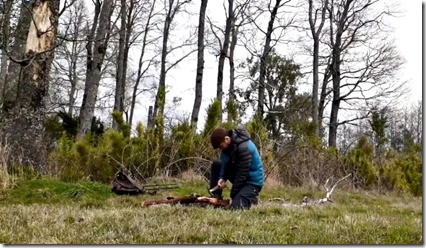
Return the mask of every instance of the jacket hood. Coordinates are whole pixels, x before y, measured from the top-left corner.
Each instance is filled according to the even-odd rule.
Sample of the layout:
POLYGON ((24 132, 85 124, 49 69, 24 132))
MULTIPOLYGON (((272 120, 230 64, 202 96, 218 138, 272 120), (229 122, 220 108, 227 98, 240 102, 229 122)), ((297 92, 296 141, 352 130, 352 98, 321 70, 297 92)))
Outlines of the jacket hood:
POLYGON ((233 144, 237 145, 241 143, 251 139, 250 134, 246 131, 242 129, 234 129, 230 131, 232 132, 231 140, 232 139, 233 144))

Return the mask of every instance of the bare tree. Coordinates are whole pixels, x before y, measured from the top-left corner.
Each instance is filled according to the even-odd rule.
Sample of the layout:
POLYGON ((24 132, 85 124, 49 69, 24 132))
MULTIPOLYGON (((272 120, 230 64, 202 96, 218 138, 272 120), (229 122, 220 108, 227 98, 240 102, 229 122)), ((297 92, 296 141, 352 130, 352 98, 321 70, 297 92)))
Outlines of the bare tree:
POLYGON ((88 36, 87 51, 87 66, 86 79, 82 105, 80 111, 80 119, 79 136, 83 135, 89 130, 95 107, 101 75, 102 66, 105 56, 111 28, 111 17, 113 10, 113 0, 104 0, 101 5, 100 0, 96 0, 95 7, 95 14, 92 28, 88 36))
MULTIPOLYGON (((246 12, 252 1, 251 0, 235 1, 228 1, 228 9, 224 5, 226 20, 225 27, 223 28, 214 23, 208 16, 207 19, 211 32, 214 38, 214 42, 207 39, 208 43, 207 46, 211 48, 215 56, 219 56, 217 84, 217 92, 216 96, 221 106, 223 101, 223 71, 225 59, 229 59, 230 72, 229 79, 229 91, 228 102, 233 102, 236 100, 235 87, 235 50, 240 34, 240 28, 252 22, 246 17, 248 16, 246 12)), ((232 121, 233 116, 228 113, 228 122, 232 121)), ((220 118, 222 121, 222 111, 220 114, 220 118)))
MULTIPOLYGON (((253 9, 246 14, 248 19, 256 28, 256 30, 261 32, 265 37, 263 45, 261 54, 260 55, 255 51, 250 51, 248 45, 244 43, 244 45, 249 51, 252 55, 258 57, 260 62, 259 74, 258 89, 258 104, 256 114, 256 116, 263 119, 264 108, 265 100, 265 84, 266 64, 266 60, 268 56, 273 48, 283 37, 283 31, 293 22, 293 18, 290 18, 290 20, 283 23, 280 22, 280 15, 279 10, 292 0, 283 1, 276 0, 274 4, 270 0, 267 6, 267 11, 263 10, 260 6, 255 6, 251 8, 253 9), (258 19, 266 12, 267 12, 269 16, 269 22, 268 20, 266 31, 261 28, 257 23, 258 19), (278 30, 279 34, 273 37, 273 33, 278 30), (275 25, 276 22, 279 25, 275 25)), ((250 43, 251 42, 249 37, 247 42, 250 43)))
MULTIPOLYGON (((249 6, 252 0, 245 0, 241 2, 236 2, 235 7, 233 11, 233 19, 231 23, 231 38, 229 52, 230 79, 229 88, 228 100, 231 104, 236 100, 235 87, 235 49, 237 45, 239 34, 240 28, 249 23, 245 14, 245 13, 249 6)), ((229 124, 232 120, 232 115, 227 114, 229 124)))
POLYGON ((86 29, 87 29, 86 23, 88 17, 86 11, 86 7, 83 0, 78 0, 62 15, 63 19, 63 24, 59 23, 59 28, 58 35, 61 42, 55 52, 55 59, 52 66, 52 79, 56 79, 51 82, 49 87, 51 104, 52 109, 61 108, 69 114, 73 116, 79 91, 82 89, 81 83, 84 79, 85 71, 79 66, 85 63, 84 59, 86 55, 85 50, 85 43, 84 41, 87 37, 86 29), (64 97, 64 92, 68 93, 64 97))
POLYGON ((319 107, 318 101, 319 79, 319 54, 320 36, 326 20, 326 15, 328 4, 328 0, 321 0, 321 4, 319 9, 315 9, 315 14, 314 11, 314 5, 313 0, 308 0, 309 6, 309 13, 308 11, 309 19, 309 24, 312 35, 313 41, 313 76, 312 99, 312 120, 316 127, 316 135, 319 136, 323 118, 319 119, 318 112, 319 107), (320 10, 321 15, 318 27, 316 25, 318 18, 318 14, 320 10))
POLYGON ((370 0, 357 1, 351 0, 345 0, 337 1, 331 0, 328 10, 329 14, 330 25, 329 36, 330 34, 331 61, 328 67, 332 78, 333 94, 330 117, 328 144, 332 147, 336 147, 336 135, 338 126, 345 123, 351 122, 351 119, 338 122, 338 112, 342 108, 341 103, 343 102, 349 105, 348 109, 356 108, 356 105, 351 106, 351 103, 362 101, 368 104, 369 101, 384 97, 395 96, 399 93, 402 85, 397 83, 392 83, 392 75, 399 69, 403 62, 395 48, 394 43, 381 36, 379 40, 378 35, 383 33, 384 24, 383 17, 391 14, 390 10, 386 9, 377 13, 372 12, 372 7, 378 1, 370 0), (366 48, 366 52, 362 52, 361 48, 366 48))
POLYGON ((221 43, 221 47, 219 57, 218 67, 217 84, 217 92, 216 97, 219 102, 221 111, 220 110, 219 117, 219 122, 223 121, 222 120, 222 112, 223 106, 222 108, 223 88, 223 71, 225 60, 228 54, 229 43, 230 43, 231 26, 234 21, 234 10, 233 3, 234 5, 234 0, 228 0, 228 12, 226 20, 223 43, 221 43))
MULTIPOLYGON (((120 0, 121 4, 120 9, 120 17, 121 23, 119 31, 119 43, 117 61, 115 94, 113 111, 117 111, 123 114, 124 108, 125 89, 126 77, 126 72, 125 67, 127 67, 127 55, 125 50, 127 46, 127 54, 128 52, 128 43, 131 30, 128 30, 127 21, 128 23, 127 16, 127 12, 128 12, 126 0, 120 0)), ((114 119, 113 122, 113 128, 117 128, 118 124, 114 119)))
MULTIPOLYGON (((146 31, 139 31, 135 29, 139 24, 140 17, 145 10, 146 1, 132 0, 129 2, 129 6, 126 6, 126 1, 122 0, 121 14, 121 24, 119 34, 119 49, 117 61, 116 86, 114 108, 115 111, 124 112, 126 113, 126 121, 129 122, 128 113, 125 111, 126 107, 125 98, 126 100, 126 90, 129 83, 127 83, 127 70, 129 61, 129 53, 130 49, 134 44, 142 33, 146 31)), ((155 0, 151 5, 153 10, 155 4, 155 0)), ((115 120, 112 126, 116 125, 115 120)), ((149 11, 151 16, 153 11, 149 11)))
POLYGON ((197 65, 196 78, 195 97, 194 104, 191 117, 191 126, 196 130, 198 119, 202 98, 202 85, 204 65, 204 39, 205 21, 206 11, 208 0, 201 0, 200 12, 199 13, 198 36, 198 46, 197 65))
MULTIPOLYGON (((150 59, 146 59, 147 46, 153 43, 159 39, 156 38, 152 39, 148 39, 150 31, 153 25, 152 19, 156 13, 154 13, 155 6, 156 4, 156 0, 151 1, 147 1, 141 5, 147 4, 148 6, 144 8, 140 8, 141 12, 145 8, 149 10, 146 18, 144 27, 141 33, 143 33, 142 44, 139 59, 138 66, 138 70, 136 76, 135 84, 134 84, 131 98, 130 103, 130 115, 128 124, 129 123, 132 127, 135 106, 136 102, 136 98, 139 92, 139 86, 146 73, 149 69, 151 65, 155 62, 155 56, 150 59)), ((135 10, 135 15, 137 12, 135 10)))
MULTIPOLYGON (((172 51, 189 45, 188 42, 184 42, 184 44, 171 47, 168 46, 169 37, 171 29, 172 23, 177 13, 178 13, 184 8, 185 4, 190 3, 190 0, 169 0, 165 2, 165 10, 166 12, 164 21, 163 34, 161 53, 160 72, 160 76, 158 88, 154 106, 153 115, 154 118, 159 117, 163 117, 166 93, 166 75, 168 71, 174 67, 184 59, 190 55, 194 51, 187 53, 167 67, 167 55, 171 53, 172 51)), ((150 123, 149 127, 153 127, 154 123, 150 123)))
POLYGON ((14 162, 33 167, 45 171, 45 150, 44 141, 45 99, 48 89, 50 68, 53 58, 56 45, 56 40, 59 12, 59 1, 49 0, 37 0, 26 6, 31 21, 27 35, 25 50, 25 57, 22 59, 17 59, 12 56, 10 59, 21 67, 22 71, 22 79, 19 83, 15 103, 9 108, 3 108, 0 114, 0 135, 3 142, 7 142, 12 146, 13 158, 14 162))

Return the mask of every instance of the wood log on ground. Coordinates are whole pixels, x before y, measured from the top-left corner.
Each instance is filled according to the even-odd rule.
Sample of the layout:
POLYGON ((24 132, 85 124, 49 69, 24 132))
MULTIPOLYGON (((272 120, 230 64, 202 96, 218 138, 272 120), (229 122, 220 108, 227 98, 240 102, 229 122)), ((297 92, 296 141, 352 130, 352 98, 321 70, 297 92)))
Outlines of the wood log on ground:
POLYGON ((216 207, 225 207, 229 205, 231 200, 227 199, 220 199, 212 197, 208 197, 195 195, 189 195, 191 196, 175 197, 172 196, 165 199, 150 200, 142 201, 141 206, 142 208, 146 208, 152 205, 167 204, 173 205, 177 204, 186 205, 195 205, 203 207, 210 205, 216 207))

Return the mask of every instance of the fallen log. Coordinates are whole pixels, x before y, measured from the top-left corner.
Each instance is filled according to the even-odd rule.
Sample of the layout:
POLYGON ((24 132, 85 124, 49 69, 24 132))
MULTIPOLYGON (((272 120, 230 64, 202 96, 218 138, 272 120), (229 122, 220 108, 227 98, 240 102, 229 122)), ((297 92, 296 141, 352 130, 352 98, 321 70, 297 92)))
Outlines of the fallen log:
POLYGON ((142 201, 141 206, 142 208, 146 208, 152 205, 167 204, 173 205, 177 204, 186 205, 195 205, 203 207, 206 206, 210 205, 216 207, 225 207, 229 205, 231 200, 227 199, 220 199, 212 197, 208 197, 196 195, 191 195, 189 196, 175 197, 171 196, 164 199, 150 200, 142 201))

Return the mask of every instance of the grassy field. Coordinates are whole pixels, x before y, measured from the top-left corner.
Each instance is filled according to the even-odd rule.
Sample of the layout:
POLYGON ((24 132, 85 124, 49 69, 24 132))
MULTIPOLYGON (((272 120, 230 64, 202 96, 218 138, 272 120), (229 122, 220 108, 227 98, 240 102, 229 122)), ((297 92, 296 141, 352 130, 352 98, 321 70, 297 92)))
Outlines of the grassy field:
MULTIPOLYGON (((66 183, 51 179, 23 180, 12 189, 0 191, 0 243, 11 244, 183 244, 187 243, 200 244, 422 244, 422 199, 405 196, 386 196, 363 192, 344 192, 337 190, 332 196, 334 203, 325 205, 300 208, 284 208, 281 202, 268 201, 272 198, 279 197, 290 203, 299 203, 304 195, 314 198, 324 197, 324 192, 299 189, 279 188, 266 188, 261 192, 260 204, 248 211, 231 211, 209 208, 161 205, 143 209, 139 207, 143 199, 160 199, 170 195, 177 196, 195 193, 206 195, 206 183, 201 181, 177 181, 181 187, 173 190, 161 191, 156 195, 128 196, 118 196, 110 192, 110 186, 91 182, 66 183)), ((229 195, 229 189, 224 195, 229 195)))

